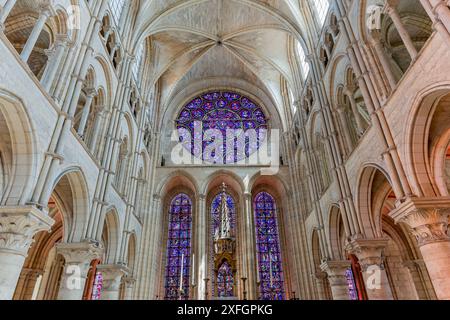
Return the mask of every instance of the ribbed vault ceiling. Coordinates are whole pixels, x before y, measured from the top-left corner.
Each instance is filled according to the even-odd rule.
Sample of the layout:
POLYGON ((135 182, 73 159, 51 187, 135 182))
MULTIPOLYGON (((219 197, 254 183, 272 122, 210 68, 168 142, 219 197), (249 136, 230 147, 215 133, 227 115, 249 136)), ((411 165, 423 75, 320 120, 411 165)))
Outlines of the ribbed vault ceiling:
POLYGON ((151 77, 154 83, 161 83, 161 104, 166 107, 173 97, 190 86, 202 80, 207 87, 208 80, 216 83, 219 78, 224 85, 233 86, 233 82, 245 83, 264 91, 278 109, 281 118, 283 118, 281 88, 283 80, 292 85, 294 81, 290 52, 295 39, 301 37, 298 0, 267 0, 263 1, 249 0, 150 0, 143 2, 137 21, 139 31, 136 35, 136 43, 145 37, 151 37, 153 69, 151 77))

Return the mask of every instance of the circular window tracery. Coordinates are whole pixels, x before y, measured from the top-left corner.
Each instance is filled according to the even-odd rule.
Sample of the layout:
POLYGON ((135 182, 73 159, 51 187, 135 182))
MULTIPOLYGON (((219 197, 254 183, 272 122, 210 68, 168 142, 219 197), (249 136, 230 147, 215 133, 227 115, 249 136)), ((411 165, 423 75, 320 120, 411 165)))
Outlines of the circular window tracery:
POLYGON ((183 107, 176 121, 177 128, 181 144, 197 158, 209 163, 218 164, 229 164, 238 163, 255 153, 266 139, 268 127, 268 119, 261 107, 248 97, 234 92, 226 91, 212 91, 196 97, 183 107))

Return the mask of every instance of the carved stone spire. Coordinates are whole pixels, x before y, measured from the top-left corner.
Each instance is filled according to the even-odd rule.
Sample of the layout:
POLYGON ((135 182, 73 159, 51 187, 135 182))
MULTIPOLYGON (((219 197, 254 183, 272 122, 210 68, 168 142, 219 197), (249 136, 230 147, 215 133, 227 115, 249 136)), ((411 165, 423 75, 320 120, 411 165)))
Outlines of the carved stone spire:
POLYGON ((221 203, 219 208, 221 224, 220 227, 219 239, 227 239, 231 238, 231 223, 230 210, 228 206, 227 200, 227 196, 226 191, 227 187, 225 183, 223 183, 222 186, 221 203))

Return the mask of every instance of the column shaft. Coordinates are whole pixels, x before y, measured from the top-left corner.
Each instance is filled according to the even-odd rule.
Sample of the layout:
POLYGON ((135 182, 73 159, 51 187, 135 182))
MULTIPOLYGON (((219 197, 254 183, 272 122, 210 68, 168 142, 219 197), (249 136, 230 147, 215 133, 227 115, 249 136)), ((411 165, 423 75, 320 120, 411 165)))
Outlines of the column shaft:
POLYGON ((445 300, 450 300, 450 236, 448 232, 448 221, 450 214, 448 199, 441 201, 438 199, 411 199, 389 214, 397 222, 402 222, 407 224, 416 238, 425 264, 432 282, 438 299, 445 300))
POLYGON ((328 276, 328 281, 329 281, 334 301, 335 300, 349 300, 350 298, 348 292, 348 286, 346 277, 345 272, 350 266, 350 261, 325 261, 321 266, 322 271, 326 272, 328 276))
POLYGON ((0 13, 0 25, 3 25, 10 13, 14 6, 16 2, 16 0, 7 0, 1 12, 0 13))
POLYGON ((373 239, 367 240, 357 239, 348 244, 347 249, 350 252, 356 255, 362 268, 362 274, 364 281, 367 294, 369 300, 393 300, 393 294, 388 280, 386 271, 384 267, 384 250, 388 243, 389 239, 373 239))
POLYGON ((56 41, 54 48, 55 51, 52 59, 49 59, 45 73, 45 76, 42 80, 42 84, 47 92, 49 92, 53 83, 67 46, 67 37, 61 35, 56 41))
POLYGON ((60 287, 58 296, 58 300, 82 300, 88 274, 90 267, 92 261, 101 257, 103 249, 91 243, 86 242, 84 243, 65 243, 57 245, 57 253, 62 255, 65 260, 64 270, 61 279, 60 287))
POLYGON ((93 89, 88 89, 86 101, 83 109, 82 114, 77 132, 80 137, 84 137, 84 134, 89 116, 91 109, 92 103, 96 93, 97 92, 93 89))
POLYGON ((43 10, 40 14, 38 19, 25 45, 21 53, 21 57, 23 61, 27 62, 31 54, 44 27, 46 22, 50 15, 50 11, 48 10, 43 10))
POLYGON ((395 7, 388 4, 387 5, 387 9, 388 13, 392 20, 404 43, 406 48, 408 51, 410 55, 412 60, 415 60, 418 54, 418 52, 409 34, 402 21, 399 13, 395 7))
POLYGON ((49 230, 54 221, 42 212, 34 208, 30 207, 17 208, 13 207, 2 209, 0 217, 0 300, 12 300, 15 289, 31 244, 36 233, 49 230))

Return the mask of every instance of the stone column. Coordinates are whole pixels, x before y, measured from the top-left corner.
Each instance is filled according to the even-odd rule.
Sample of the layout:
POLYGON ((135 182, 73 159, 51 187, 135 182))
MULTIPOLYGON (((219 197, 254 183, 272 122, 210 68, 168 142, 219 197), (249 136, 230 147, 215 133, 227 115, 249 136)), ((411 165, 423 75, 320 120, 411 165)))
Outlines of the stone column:
POLYGON ((110 55, 110 59, 113 60, 115 56, 116 52, 120 47, 119 43, 118 45, 117 43, 112 49, 110 55))
POLYGON ((396 28, 399 33, 401 38, 405 45, 413 61, 415 60, 418 54, 417 50, 409 34, 402 21, 399 13, 396 8, 397 7, 393 4, 393 0, 388 0, 386 3, 386 10, 388 14, 392 20, 396 28))
POLYGON ((423 260, 411 260, 403 262, 403 266, 409 269, 409 271, 416 290, 417 295, 417 299, 422 300, 435 300, 438 298, 430 296, 430 292, 427 287, 427 280, 429 284, 431 282, 427 276, 424 277, 423 270, 427 275, 426 267, 423 260))
POLYGON ((362 117, 358 109, 352 90, 348 88, 345 88, 344 92, 347 96, 350 102, 351 108, 355 118, 357 126, 357 128, 359 136, 361 136, 364 134, 365 128, 364 130, 364 125, 362 117))
POLYGON ((108 40, 113 31, 113 29, 109 26, 108 26, 103 30, 104 32, 104 36, 103 38, 105 41, 106 44, 108 40))
POLYGON ((0 209, 0 300, 11 300, 13 296, 20 275, 29 249, 33 242, 33 238, 38 232, 51 230, 50 229, 54 222, 53 220, 41 211, 33 207, 4 207, 0 209))
POLYGON ((391 89, 395 88, 397 83, 396 79, 393 73, 392 72, 392 68, 390 63, 386 54, 385 48, 382 42, 381 37, 381 30, 375 29, 377 30, 374 30, 370 33, 371 37, 372 46, 374 49, 378 58, 381 63, 384 72, 390 85, 391 89))
POLYGON ((431 5, 433 10, 436 14, 438 19, 442 22, 445 27, 447 28, 448 32, 450 32, 450 10, 448 1, 447 0, 447 4, 442 0, 429 0, 430 4, 431 5))
POLYGON ((333 300, 350 300, 348 292, 348 285, 346 275, 346 271, 351 265, 350 261, 325 261, 321 266, 321 270, 327 274, 333 296, 333 300))
POLYGON ((404 223, 408 225, 416 239, 436 293, 438 299, 445 300, 450 300, 450 238, 448 229, 448 225, 450 213, 450 200, 446 199, 442 200, 438 199, 412 199, 389 214, 395 221, 404 223))
POLYGON ((95 117, 94 127, 93 129, 92 138, 89 144, 89 148, 93 154, 96 150, 96 148, 100 135, 101 125, 105 116, 106 111, 106 107, 104 106, 97 106, 97 114, 95 117))
POLYGON ((16 0, 7 0, 0 12, 0 31, 3 30, 3 25, 5 22, 11 11, 16 3, 16 0))
POLYGON ((21 53, 21 59, 26 62, 27 62, 31 54, 44 27, 47 20, 52 14, 50 5, 43 5, 40 9, 39 17, 26 43, 21 53))
POLYGON ((367 294, 369 300, 393 300, 393 296, 384 265, 384 250, 388 243, 389 239, 385 239, 357 239, 349 243, 346 249, 351 253, 355 254, 359 261, 361 268, 367 294))
POLYGON ((257 290, 260 288, 257 288, 256 283, 258 279, 256 279, 256 275, 260 270, 256 270, 257 266, 256 259, 257 259, 255 239, 254 235, 255 229, 253 223, 252 200, 252 195, 249 191, 244 194, 245 225, 245 231, 246 243, 247 247, 244 249, 246 253, 246 270, 243 270, 241 276, 248 279, 247 283, 248 299, 252 300, 257 298, 257 290))
POLYGON ((97 93, 97 91, 93 88, 88 88, 86 92, 87 95, 86 98, 85 104, 83 108, 82 114, 77 132, 79 136, 83 138, 86 126, 89 116, 90 113, 93 100, 97 93))
POLYGON ((328 300, 327 289, 326 291, 325 281, 327 281, 327 275, 325 272, 317 271, 312 276, 316 286, 317 290, 317 299, 320 300, 328 300))
POLYGON ((96 270, 101 273, 103 277, 103 286, 101 296, 101 300, 119 300, 120 288, 122 277, 128 273, 125 267, 121 265, 99 265, 96 270))
POLYGON ((50 57, 46 68, 44 77, 42 78, 41 82, 47 92, 49 92, 54 81, 57 72, 62 60, 65 51, 66 51, 68 44, 68 37, 65 35, 56 35, 56 38, 54 46, 51 51, 51 59, 50 57))
POLYGON ((104 250, 96 243, 83 242, 81 243, 63 243, 57 245, 57 253, 62 255, 65 260, 64 270, 62 275, 58 297, 58 300, 82 300, 84 290, 88 276, 88 272, 92 261, 101 257, 104 250))
POLYGON ((124 289, 125 290, 124 295, 124 300, 129 301, 134 299, 134 292, 136 281, 136 279, 129 277, 125 277, 121 279, 123 279, 124 289))
POLYGON ((337 111, 338 116, 339 118, 339 122, 342 124, 343 134, 345 141, 348 147, 348 150, 344 150, 349 153, 351 153, 352 152, 354 143, 350 134, 347 119, 345 114, 345 110, 342 106, 338 106, 337 111))
POLYGON ((159 270, 158 266, 161 263, 165 266, 164 262, 159 261, 158 254, 160 250, 161 244, 161 232, 163 232, 161 225, 163 217, 165 217, 162 211, 162 202, 161 198, 158 194, 154 194, 153 199, 152 208, 150 212, 151 216, 150 225, 150 232, 151 236, 150 241, 150 250, 149 254, 151 258, 148 259, 150 265, 148 273, 149 275, 147 284, 149 287, 150 293, 149 295, 152 300, 156 296, 160 295, 164 296, 164 293, 160 293, 160 288, 162 287, 159 282, 159 270))
POLYGON ((197 229, 197 245, 198 251, 196 255, 198 260, 197 281, 197 296, 199 300, 206 300, 205 298, 207 295, 206 290, 205 279, 208 278, 208 255, 206 245, 207 216, 206 211, 206 196, 202 194, 198 195, 197 208, 198 212, 197 229))

